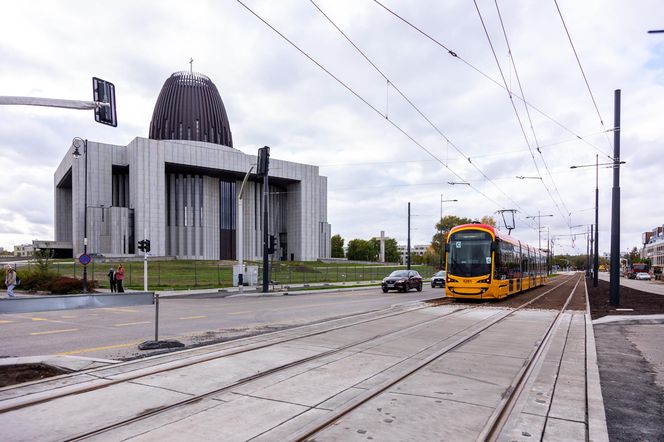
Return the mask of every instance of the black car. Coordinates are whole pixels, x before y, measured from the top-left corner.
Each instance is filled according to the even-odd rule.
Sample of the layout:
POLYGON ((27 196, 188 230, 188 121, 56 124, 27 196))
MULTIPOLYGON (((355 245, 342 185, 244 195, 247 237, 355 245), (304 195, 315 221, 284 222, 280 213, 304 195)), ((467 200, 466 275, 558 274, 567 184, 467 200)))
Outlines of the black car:
POLYGON ((443 288, 445 287, 446 275, 446 271, 442 270, 441 270, 432 276, 431 281, 431 286, 432 288, 439 287, 443 288))
POLYGON ((382 280, 381 286, 384 293, 388 292, 388 290, 396 290, 406 292, 413 288, 417 288, 417 291, 422 291, 423 281, 422 283, 422 278, 418 272, 413 270, 398 270, 393 272, 382 280))

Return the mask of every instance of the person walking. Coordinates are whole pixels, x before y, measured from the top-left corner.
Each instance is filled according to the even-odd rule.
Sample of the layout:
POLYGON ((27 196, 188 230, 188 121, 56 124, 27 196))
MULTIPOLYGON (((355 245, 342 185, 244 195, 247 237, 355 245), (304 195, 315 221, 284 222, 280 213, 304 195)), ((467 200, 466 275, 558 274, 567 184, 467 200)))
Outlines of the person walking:
POLYGON ((116 288, 118 293, 124 293, 123 281, 124 279, 124 268, 122 264, 120 264, 117 269, 115 273, 116 284, 116 288))
POLYGON ((13 290, 16 284, 16 273, 14 269, 9 265, 5 265, 6 276, 5 277, 5 284, 7 288, 7 296, 11 298, 15 297, 13 290))
POLYGON ((117 292, 117 284, 115 272, 115 269, 111 268, 110 267, 108 274, 109 281, 110 287, 111 292, 117 292))

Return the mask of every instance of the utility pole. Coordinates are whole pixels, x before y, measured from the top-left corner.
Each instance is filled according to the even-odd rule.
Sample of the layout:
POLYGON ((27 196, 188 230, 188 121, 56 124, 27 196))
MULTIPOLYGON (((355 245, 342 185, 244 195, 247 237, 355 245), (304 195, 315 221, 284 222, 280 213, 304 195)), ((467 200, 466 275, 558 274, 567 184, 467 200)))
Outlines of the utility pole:
POLYGON ((443 270, 444 268, 444 252, 443 229, 443 202, 457 202, 457 199, 453 199, 443 200, 443 196, 441 193, 440 216, 440 227, 439 231, 440 235, 440 244, 441 248, 440 255, 440 269, 443 270))
POLYGON ((621 92, 619 89, 614 91, 614 144, 613 167, 612 209, 611 236, 611 252, 610 275, 610 304, 617 307, 620 303, 619 273, 620 259, 620 186, 619 182, 620 148, 620 96, 621 92))
POLYGON ((267 293, 269 289, 269 274, 268 251, 269 234, 268 233, 268 188, 269 184, 268 180, 269 164, 269 156, 270 148, 266 146, 259 149, 258 153, 257 170, 257 174, 263 176, 263 260, 263 271, 262 292, 267 293))

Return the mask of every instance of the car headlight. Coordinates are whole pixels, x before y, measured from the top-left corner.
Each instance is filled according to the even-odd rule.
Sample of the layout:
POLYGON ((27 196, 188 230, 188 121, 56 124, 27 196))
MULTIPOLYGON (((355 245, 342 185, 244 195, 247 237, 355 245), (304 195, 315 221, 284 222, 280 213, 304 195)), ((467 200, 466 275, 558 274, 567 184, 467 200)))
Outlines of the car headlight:
POLYGON ((407 281, 404 279, 400 279, 395 282, 399 283, 403 283, 407 281))

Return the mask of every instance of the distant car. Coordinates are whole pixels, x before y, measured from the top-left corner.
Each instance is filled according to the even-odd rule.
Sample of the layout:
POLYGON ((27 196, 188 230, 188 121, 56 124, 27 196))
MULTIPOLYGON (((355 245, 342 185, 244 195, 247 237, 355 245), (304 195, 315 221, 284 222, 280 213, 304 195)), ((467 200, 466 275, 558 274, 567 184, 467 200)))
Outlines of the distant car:
POLYGON ((389 276, 385 277, 381 284, 382 290, 385 294, 390 290, 394 290, 406 292, 413 288, 417 288, 417 291, 422 291, 423 281, 422 283, 422 278, 418 272, 413 270, 398 270, 392 272, 389 276))
POLYGON ((652 278, 650 274, 645 272, 638 272, 640 273, 636 273, 636 275, 635 279, 640 280, 651 280, 652 278))
POLYGON ((434 274, 432 278, 431 279, 431 286, 432 288, 439 287, 443 288, 445 287, 446 275, 446 271, 442 270, 434 274))

